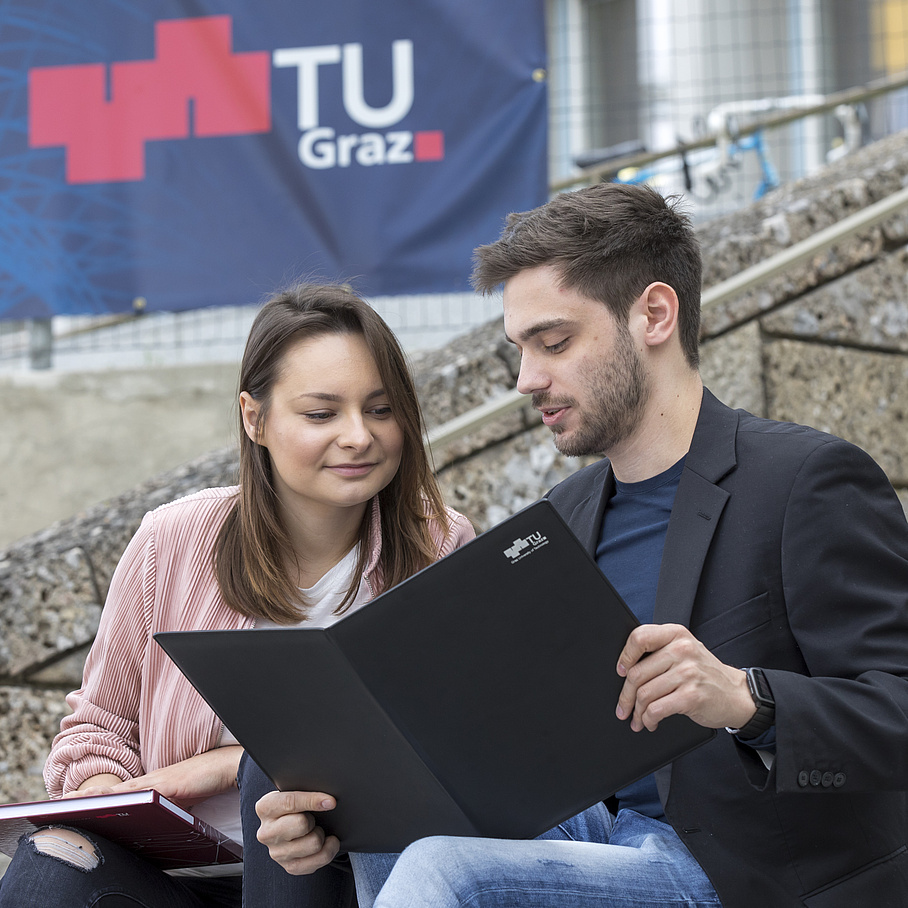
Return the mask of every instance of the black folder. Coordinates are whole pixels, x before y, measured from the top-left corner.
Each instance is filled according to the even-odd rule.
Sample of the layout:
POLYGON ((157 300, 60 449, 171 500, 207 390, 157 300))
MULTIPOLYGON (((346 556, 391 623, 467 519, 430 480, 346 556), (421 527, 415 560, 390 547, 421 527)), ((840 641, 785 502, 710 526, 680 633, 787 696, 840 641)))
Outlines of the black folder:
POLYGON ((395 853, 417 838, 438 834, 530 839, 701 744, 715 734, 682 716, 669 717, 654 731, 633 732, 614 715, 622 680, 615 672, 617 658, 636 619, 549 502, 542 499, 325 629, 304 628, 157 633, 155 638, 280 790, 324 791, 336 797, 336 809, 318 816, 321 826, 339 837, 343 851, 395 853))

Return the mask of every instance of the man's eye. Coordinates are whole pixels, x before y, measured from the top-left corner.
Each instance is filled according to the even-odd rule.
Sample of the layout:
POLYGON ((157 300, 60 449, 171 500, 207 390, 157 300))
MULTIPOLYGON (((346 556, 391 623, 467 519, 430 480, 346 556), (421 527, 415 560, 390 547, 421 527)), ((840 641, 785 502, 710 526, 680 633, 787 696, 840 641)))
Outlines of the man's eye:
POLYGON ((562 351, 566 345, 569 339, 565 339, 553 344, 544 346, 545 351, 549 353, 557 353, 562 351))

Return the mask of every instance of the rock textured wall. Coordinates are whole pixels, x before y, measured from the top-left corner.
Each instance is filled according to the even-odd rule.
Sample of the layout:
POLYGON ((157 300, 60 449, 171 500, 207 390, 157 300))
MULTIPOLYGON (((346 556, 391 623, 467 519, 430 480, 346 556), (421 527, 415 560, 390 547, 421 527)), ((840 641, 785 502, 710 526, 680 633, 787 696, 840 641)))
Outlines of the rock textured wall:
MULTIPOLYGON (((908 506, 908 211, 904 212, 750 292, 704 312, 702 372, 707 385, 727 402, 770 417, 811 424, 859 443, 879 461, 908 506)), ((41 771, 46 751, 66 708, 63 696, 80 683, 82 661, 95 632, 112 570, 145 510, 203 487, 234 482, 236 465, 232 449, 212 453, 10 546, 0 556, 0 801, 43 797, 41 771)), ((706 286, 711 286, 901 188, 908 180, 908 135, 902 134, 875 144, 810 179, 781 188, 745 210, 702 227, 706 286)), ((471 436, 434 453, 442 484, 451 503, 484 529, 533 500, 585 462, 557 454, 548 432, 529 410, 502 417, 471 436)), ((518 371, 514 349, 503 341, 500 321, 485 325, 414 362, 429 424, 437 425, 512 388, 518 371)))

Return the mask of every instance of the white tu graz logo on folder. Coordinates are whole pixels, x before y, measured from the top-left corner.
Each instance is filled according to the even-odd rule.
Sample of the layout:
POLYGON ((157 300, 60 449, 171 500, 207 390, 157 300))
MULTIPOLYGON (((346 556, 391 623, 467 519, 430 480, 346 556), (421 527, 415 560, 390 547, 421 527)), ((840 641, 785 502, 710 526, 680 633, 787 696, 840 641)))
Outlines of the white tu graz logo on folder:
POLYGON ((527 537, 515 539, 509 548, 504 550, 504 555, 509 559, 511 563, 515 563, 548 543, 548 537, 541 533, 530 533, 527 537))

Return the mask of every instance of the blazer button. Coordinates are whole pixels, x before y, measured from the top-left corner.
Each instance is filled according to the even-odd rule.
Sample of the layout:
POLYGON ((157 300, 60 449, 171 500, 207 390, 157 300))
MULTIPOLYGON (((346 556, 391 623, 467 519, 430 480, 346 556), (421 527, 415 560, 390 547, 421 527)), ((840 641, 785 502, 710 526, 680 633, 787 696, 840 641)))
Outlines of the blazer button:
POLYGON ((839 772, 834 775, 833 782, 833 787, 840 788, 844 786, 846 782, 846 774, 843 772, 839 772))
POLYGON ((820 787, 822 780, 822 773, 816 769, 810 772, 809 781, 811 786, 816 787, 820 787))
POLYGON ((833 773, 828 771, 823 774, 822 779, 822 787, 827 788, 833 786, 834 777, 833 773))
POLYGON ((808 786, 809 782, 809 775, 806 770, 802 770, 798 775, 798 785, 803 788, 808 786))

